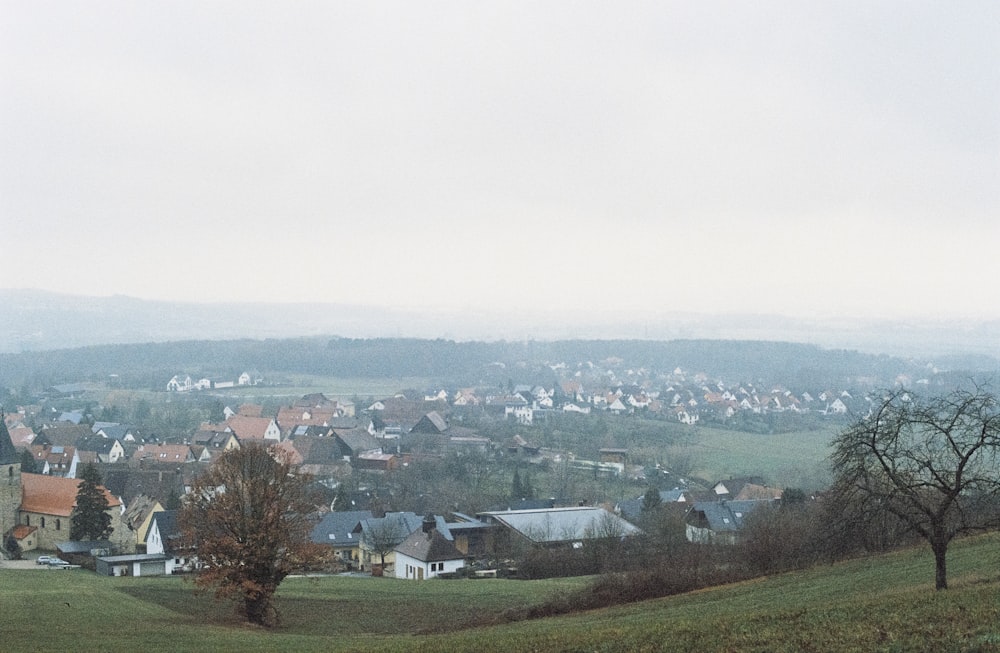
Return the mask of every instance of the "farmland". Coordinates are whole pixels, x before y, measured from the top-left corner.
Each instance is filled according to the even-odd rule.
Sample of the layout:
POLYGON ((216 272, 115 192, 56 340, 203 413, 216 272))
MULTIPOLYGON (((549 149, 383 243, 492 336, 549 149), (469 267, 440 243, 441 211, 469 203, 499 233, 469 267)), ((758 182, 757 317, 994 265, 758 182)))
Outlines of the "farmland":
POLYGON ((193 585, 177 578, 100 578, 83 571, 0 571, 0 601, 4 647, 11 650, 200 651, 244 650, 345 651, 723 651, 1000 651, 1000 574, 1000 536, 989 535, 956 542, 950 556, 951 590, 933 592, 932 560, 925 546, 657 600, 578 614, 483 627, 473 624, 495 620, 509 607, 533 604, 584 587, 586 578, 539 581, 431 581, 422 583, 346 577, 292 578, 282 585, 279 595, 284 625, 270 632, 241 625, 225 604, 217 604, 207 595, 192 595, 193 585))

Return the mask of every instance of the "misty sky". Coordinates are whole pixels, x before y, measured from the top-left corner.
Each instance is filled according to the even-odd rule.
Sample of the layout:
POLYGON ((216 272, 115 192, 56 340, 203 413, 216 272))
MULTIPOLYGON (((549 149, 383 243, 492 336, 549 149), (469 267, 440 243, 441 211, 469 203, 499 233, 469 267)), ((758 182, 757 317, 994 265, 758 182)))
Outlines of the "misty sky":
POLYGON ((1000 317, 1000 6, 993 2, 206 2, 4 2, 0 19, 0 214, 3 238, 0 287, 199 301, 323 301, 399 306, 733 312, 886 317, 1000 317))

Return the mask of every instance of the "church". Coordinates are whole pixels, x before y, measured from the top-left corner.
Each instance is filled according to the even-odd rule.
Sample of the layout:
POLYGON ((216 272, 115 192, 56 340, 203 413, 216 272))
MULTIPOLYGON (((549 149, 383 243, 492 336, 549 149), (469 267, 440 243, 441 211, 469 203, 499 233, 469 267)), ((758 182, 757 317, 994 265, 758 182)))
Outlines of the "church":
MULTIPOLYGON (((21 473, 21 456, 12 443, 7 426, 0 414, 0 535, 0 548, 9 553, 15 544, 22 552, 37 549, 56 551, 57 545, 70 539, 70 523, 80 482, 78 479, 25 473, 21 473)), ((105 490, 105 496, 108 501, 108 513, 111 517, 113 526, 112 541, 118 543, 127 529, 122 526, 122 502, 105 490)))

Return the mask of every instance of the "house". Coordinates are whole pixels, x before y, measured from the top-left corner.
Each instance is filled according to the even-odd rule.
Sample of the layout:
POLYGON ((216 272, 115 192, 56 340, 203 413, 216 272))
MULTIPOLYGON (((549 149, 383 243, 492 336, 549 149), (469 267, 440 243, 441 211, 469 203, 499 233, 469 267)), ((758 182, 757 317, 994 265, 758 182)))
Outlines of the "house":
POLYGON ((120 441, 116 439, 112 439, 98 435, 79 439, 76 447, 79 452, 88 452, 96 454, 96 462, 107 463, 117 463, 125 457, 125 450, 120 441))
POLYGON ((192 378, 188 375, 183 375, 179 374, 173 376, 167 384, 166 388, 168 392, 183 392, 190 391, 193 387, 193 383, 192 378))
POLYGON ((743 527, 745 518, 755 510, 765 506, 775 505, 773 501, 742 501, 719 500, 715 501, 696 501, 685 517, 685 528, 687 540, 694 543, 725 544, 729 545, 736 544, 739 538, 739 534, 743 527))
POLYGON ((310 535, 311 542, 330 546, 333 550, 334 557, 349 569, 355 569, 359 567, 361 558, 360 539, 360 534, 355 531, 362 520, 374 518, 372 512, 368 510, 332 512, 325 515, 313 529, 310 535))
POLYGON ((354 467, 358 469, 363 469, 379 471, 390 471, 397 468, 399 464, 399 459, 396 455, 389 453, 370 452, 359 454, 353 462, 354 467))
MULTIPOLYGON (((645 497, 640 496, 635 498, 620 501, 616 506, 616 510, 624 519, 638 519, 642 514, 642 507, 645 497)), ((659 490, 661 504, 689 504, 692 500, 689 490, 680 488, 675 488, 671 490, 659 490)))
POLYGON ((170 558, 164 554, 148 554, 130 554, 110 556, 96 556, 95 561, 97 574, 103 576, 160 576, 168 574, 167 563, 170 558))
POLYGON ((445 433, 448 428, 448 424, 440 414, 435 411, 431 411, 423 416, 410 430, 410 433, 433 434, 437 435, 445 433))
POLYGON ((185 546, 183 542, 183 536, 178 522, 179 510, 162 510, 153 514, 145 542, 147 554, 167 556, 164 565, 164 573, 171 574, 189 570, 193 553, 190 547, 185 546))
POLYGON ((204 423, 191 439, 192 445, 198 445, 214 451, 226 451, 239 448, 239 442, 234 433, 226 427, 216 427, 204 423))
MULTIPOLYGON (((22 495, 18 520, 21 525, 37 527, 37 548, 54 550, 58 542, 69 539, 70 519, 76 504, 76 499, 81 481, 77 479, 56 477, 37 474, 21 473, 20 478, 22 495)), ((113 533, 112 540, 122 548, 130 549, 135 547, 121 522, 121 502, 103 487, 108 505, 108 513, 111 518, 113 533)))
POLYGON ((334 440, 337 444, 340 450, 340 456, 345 459, 355 459, 360 455, 364 453, 377 452, 381 452, 381 447, 374 437, 366 430, 361 428, 357 428, 350 431, 338 433, 334 436, 334 440))
POLYGON ((281 441, 281 431, 275 419, 264 417, 253 417, 237 414, 226 420, 226 424, 235 435, 241 444, 253 441, 266 444, 272 444, 281 441))
POLYGON ((140 445, 133 456, 133 460, 144 461, 149 461, 163 463, 194 463, 196 459, 189 445, 175 444, 148 444, 146 445, 140 445))
POLYGON ((109 422, 96 422, 91 426, 93 434, 101 437, 122 442, 133 442, 137 440, 138 436, 136 429, 127 425, 109 422))
POLYGON ((421 528, 422 520, 419 516, 411 512, 388 513, 382 518, 372 518, 361 520, 356 527, 354 533, 360 535, 360 557, 359 566, 361 570, 369 569, 378 575, 393 567, 395 559, 394 548, 413 532, 421 528))
POLYGON ((622 537, 635 535, 640 532, 637 527, 601 507, 584 506, 533 510, 495 511, 482 513, 478 516, 488 523, 494 523, 506 529, 511 535, 524 540, 533 545, 545 547, 568 546, 579 548, 588 540, 606 537, 622 537))
POLYGON ((30 450, 35 463, 35 467, 41 474, 69 478, 75 478, 80 459, 75 447, 65 446, 32 445, 30 450))
POLYGON ((419 580, 429 579, 444 573, 452 573, 465 565, 465 558, 461 551, 436 528, 436 521, 434 515, 428 515, 423 520, 420 529, 413 532, 394 549, 395 557, 395 574, 397 578, 419 580))
POLYGON ((154 514, 164 510, 163 506, 157 499, 144 495, 139 495, 130 501, 122 515, 122 523, 134 536, 136 547, 144 545, 154 514))
POLYGON ((39 430, 35 439, 32 444, 35 445, 43 445, 71 447, 75 447, 80 439, 91 436, 92 432, 90 427, 86 425, 78 425, 62 423, 54 425, 48 425, 39 430))

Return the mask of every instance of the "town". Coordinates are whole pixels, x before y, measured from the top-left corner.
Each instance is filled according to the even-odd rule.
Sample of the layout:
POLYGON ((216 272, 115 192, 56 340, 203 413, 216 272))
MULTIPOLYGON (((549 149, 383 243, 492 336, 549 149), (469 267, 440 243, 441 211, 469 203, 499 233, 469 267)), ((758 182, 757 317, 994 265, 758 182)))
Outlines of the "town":
MULTIPOLYGON (((176 513, 197 476, 224 452, 247 446, 271 446, 323 490, 327 498, 316 507, 314 541, 330 546, 335 562, 328 570, 423 579, 458 573, 503 574, 527 548, 579 550, 591 539, 641 532, 643 500, 650 487, 677 515, 675 535, 691 542, 735 543, 745 518, 757 507, 780 503, 784 488, 760 474, 702 479, 694 462, 670 443, 695 437, 705 425, 764 433, 782 428, 837 428, 871 411, 873 380, 859 377, 852 388, 759 387, 751 382, 734 383, 676 367, 665 372, 627 365, 620 357, 594 362, 545 364, 551 385, 507 383, 490 387, 439 387, 360 401, 310 393, 286 402, 220 404, 230 392, 254 388, 267 398, 268 377, 252 370, 227 379, 177 374, 163 381, 158 396, 183 413, 188 401, 212 408, 192 414, 212 417, 164 436, 155 432, 147 399, 130 407, 112 404, 116 393, 83 382, 52 386, 39 393, 41 403, 20 405, 4 415, 8 494, 0 520, 6 550, 23 556, 53 553, 49 565, 82 565, 108 575, 172 574, 192 571, 197 553, 181 547, 176 513), (75 543, 67 536, 81 469, 93 464, 102 479, 113 527, 107 541, 75 543), (104 419, 130 412, 131 422, 104 419)), ((901 373, 892 382, 918 386, 931 384, 931 379, 912 379, 901 373)))

